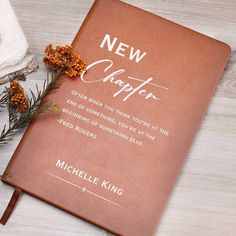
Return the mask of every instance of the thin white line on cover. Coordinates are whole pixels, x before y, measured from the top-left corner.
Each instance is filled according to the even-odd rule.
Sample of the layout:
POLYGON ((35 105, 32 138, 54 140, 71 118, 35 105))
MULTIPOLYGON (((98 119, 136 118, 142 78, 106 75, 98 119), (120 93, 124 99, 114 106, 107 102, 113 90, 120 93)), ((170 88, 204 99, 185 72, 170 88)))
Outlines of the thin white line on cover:
POLYGON ((90 194, 102 199, 108 202, 123 208, 125 208, 125 207, 108 199, 91 191, 86 189, 85 187, 82 187, 73 183, 70 182, 54 174, 50 173, 46 171, 43 171, 49 175, 54 177, 60 180, 73 186, 80 189, 84 192, 86 191, 86 192, 90 193, 90 194))

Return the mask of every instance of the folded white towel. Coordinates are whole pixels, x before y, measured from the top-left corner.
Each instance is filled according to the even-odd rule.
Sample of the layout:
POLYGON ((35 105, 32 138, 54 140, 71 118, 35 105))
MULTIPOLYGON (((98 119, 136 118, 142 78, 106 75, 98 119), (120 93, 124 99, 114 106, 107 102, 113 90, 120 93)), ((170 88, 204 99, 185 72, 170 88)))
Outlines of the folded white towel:
POLYGON ((9 1, 10 0, 0 0, 0 36, 1 34, 0 43, 0 77, 22 69, 27 67, 28 63, 33 59, 33 55, 26 55, 28 50, 28 45, 25 37, 18 22, 14 12, 9 1))

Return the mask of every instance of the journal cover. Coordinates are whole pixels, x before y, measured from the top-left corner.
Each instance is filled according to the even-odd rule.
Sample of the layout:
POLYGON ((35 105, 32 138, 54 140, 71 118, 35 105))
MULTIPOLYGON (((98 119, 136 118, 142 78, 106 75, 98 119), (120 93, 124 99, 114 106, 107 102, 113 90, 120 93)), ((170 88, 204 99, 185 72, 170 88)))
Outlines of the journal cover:
POLYGON ((4 182, 53 205, 119 235, 135 236, 154 235, 166 204, 186 157, 224 68, 231 50, 228 45, 145 11, 117 0, 96 0, 74 40, 71 46, 88 62, 87 71, 77 79, 66 79, 57 91, 48 97, 60 106, 60 112, 42 116, 32 121, 17 148, 5 172, 4 182))

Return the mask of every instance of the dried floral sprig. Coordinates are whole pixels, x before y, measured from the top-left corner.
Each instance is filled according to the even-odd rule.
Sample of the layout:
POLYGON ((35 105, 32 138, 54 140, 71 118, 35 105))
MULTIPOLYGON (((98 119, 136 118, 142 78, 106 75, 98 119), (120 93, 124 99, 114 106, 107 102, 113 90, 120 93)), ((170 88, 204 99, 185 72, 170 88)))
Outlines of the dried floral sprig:
POLYGON ((38 117, 42 113, 46 111, 58 111, 59 107, 51 101, 45 99, 45 96, 53 90, 58 88, 61 84, 60 80, 61 76, 65 74, 72 78, 79 76, 86 68, 86 64, 83 59, 81 59, 79 55, 72 50, 72 47, 67 45, 63 46, 57 46, 55 50, 50 43, 45 49, 45 53, 46 55, 43 60, 44 64, 52 71, 48 74, 47 78, 44 82, 42 90, 39 90, 36 84, 36 94, 30 89, 31 98, 25 95, 23 87, 16 81, 21 79, 21 75, 15 74, 9 79, 10 83, 10 88, 6 88, 4 92, 0 94, 0 108, 5 105, 7 106, 9 117, 9 126, 5 125, 0 135, 0 144, 6 144, 12 137, 16 131, 27 126, 32 119, 38 117))
MULTIPOLYGON (((54 104, 51 100, 43 100, 44 97, 53 89, 57 88, 59 85, 56 80, 57 80, 56 73, 52 73, 52 75, 47 77, 47 78, 44 82, 42 90, 39 90, 36 84, 36 94, 30 89, 31 97, 25 96, 26 102, 27 100, 26 106, 21 107, 17 107, 11 103, 11 98, 12 97, 8 96, 9 101, 7 104, 8 113, 9 117, 9 125, 4 125, 3 129, 0 135, 0 145, 5 144, 10 140, 17 130, 21 129, 27 126, 32 119, 38 117, 42 113, 46 111, 58 111, 59 109, 58 105, 54 104)), ((9 94, 11 89, 6 88, 5 94, 9 94)), ((15 83, 15 79, 14 81, 11 83, 15 83)), ((22 87, 20 91, 22 91, 22 87)), ((17 104, 18 106, 21 104, 17 104)))
POLYGON ((9 100, 10 106, 14 106, 12 107, 17 111, 15 112, 23 113, 26 111, 28 103, 27 104, 27 99, 24 93, 24 89, 17 80, 13 80, 10 84, 10 87, 8 91, 9 100))
MULTIPOLYGON (((0 79, 0 85, 2 85, 6 83, 11 82, 14 80, 19 81, 25 81, 26 79, 26 74, 22 74, 22 73, 18 71, 19 72, 12 73, 1 78, 0 79)), ((7 104, 8 98, 8 94, 3 91, 2 93, 1 91, 0 98, 0 109, 5 107, 7 104)))
POLYGON ((44 64, 49 68, 55 71, 55 70, 59 70, 70 77, 73 77, 80 76, 82 72, 86 69, 86 64, 82 58, 81 59, 80 55, 73 51, 71 46, 69 45, 62 46, 58 46, 54 49, 50 43, 45 49, 45 53, 46 55, 43 60, 44 64))

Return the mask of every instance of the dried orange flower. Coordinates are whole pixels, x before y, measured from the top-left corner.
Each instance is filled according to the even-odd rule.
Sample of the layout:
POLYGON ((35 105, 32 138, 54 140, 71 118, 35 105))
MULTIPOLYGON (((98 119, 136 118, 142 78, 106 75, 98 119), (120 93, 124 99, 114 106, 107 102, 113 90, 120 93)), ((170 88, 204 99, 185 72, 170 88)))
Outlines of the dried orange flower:
POLYGON ((49 68, 55 71, 60 71, 64 74, 68 75, 69 77, 73 77, 80 76, 82 72, 86 70, 86 64, 82 58, 78 54, 73 51, 71 46, 67 45, 63 46, 58 46, 54 49, 50 43, 45 49, 45 53, 46 55, 43 60, 44 64, 49 68))
POLYGON ((9 94, 9 101, 12 106, 13 104, 13 106, 17 112, 24 113, 26 111, 27 107, 27 100, 25 96, 23 87, 20 85, 18 81, 14 80, 10 83, 10 87, 8 92, 9 94))

